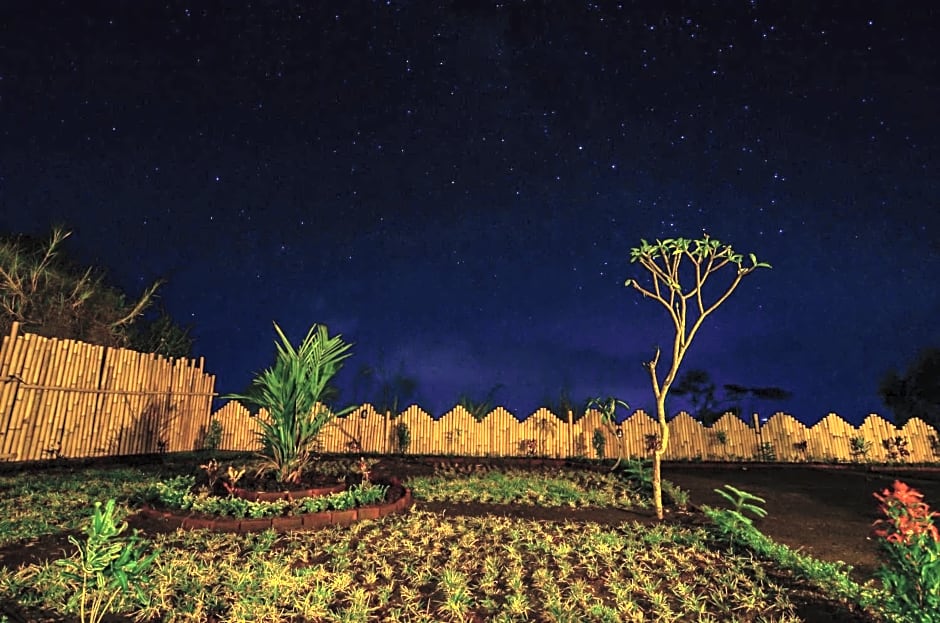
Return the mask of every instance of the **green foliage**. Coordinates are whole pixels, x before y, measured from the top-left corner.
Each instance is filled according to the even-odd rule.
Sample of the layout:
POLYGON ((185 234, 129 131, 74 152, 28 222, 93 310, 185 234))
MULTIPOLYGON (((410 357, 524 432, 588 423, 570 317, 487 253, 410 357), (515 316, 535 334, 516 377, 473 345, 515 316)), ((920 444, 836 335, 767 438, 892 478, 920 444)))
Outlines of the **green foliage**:
POLYGON ((477 421, 482 421, 495 407, 494 399, 496 392, 500 390, 503 386, 502 384, 495 384, 481 401, 476 401, 466 394, 461 395, 458 401, 458 405, 463 407, 477 421))
POLYGON ((592 446, 594 447, 597 458, 605 459, 606 443, 606 436, 601 428, 595 428, 592 439, 592 446))
POLYGON ((156 500, 165 505, 172 508, 177 508, 185 510, 189 509, 187 498, 191 493, 196 481, 195 477, 190 475, 180 475, 155 483, 141 494, 145 501, 156 500))
POLYGON ((268 418, 258 420, 265 469, 273 469, 279 482, 297 482, 313 457, 317 436, 326 424, 353 409, 349 408, 334 414, 322 401, 332 379, 349 356, 350 345, 343 342, 340 335, 329 337, 326 326, 314 324, 298 348, 294 348, 276 322, 274 326, 281 341, 278 345, 275 363, 255 378, 252 384, 253 391, 246 394, 234 394, 226 397, 247 401, 267 410, 268 418))
POLYGON ((759 461, 770 462, 776 461, 776 454, 774 446, 772 442, 761 442, 758 447, 755 458, 759 461))
POLYGON ((457 475, 439 472, 432 476, 417 476, 410 479, 409 483, 417 499, 428 501, 442 501, 529 505, 548 507, 616 507, 627 508, 644 506, 645 500, 636 488, 616 474, 573 471, 534 473, 530 471, 507 470, 457 475))
POLYGON ((849 439, 850 445, 850 452, 852 456, 852 461, 857 462, 866 459, 872 447, 872 443, 863 436, 854 436, 849 439))
POLYGON ((874 524, 882 526, 874 532, 879 538, 883 561, 876 574, 882 583, 883 593, 877 601, 892 621, 919 623, 935 623, 940 620, 940 532, 934 524, 935 514, 923 500, 923 494, 900 481, 895 481, 893 487, 873 496, 881 502, 879 509, 886 518, 877 520, 874 524))
POLYGON ((343 491, 316 497, 305 497, 292 500, 254 501, 231 495, 224 496, 212 495, 206 487, 201 490, 195 488, 195 478, 191 476, 178 476, 153 484, 142 496, 145 501, 169 508, 240 519, 276 517, 311 512, 320 512, 328 510, 342 510, 379 503, 384 500, 388 487, 365 481, 358 485, 354 485, 343 491))
POLYGON ((749 254, 750 266, 745 265, 743 255, 736 253, 731 247, 704 234, 701 240, 693 240, 682 238, 658 240, 651 244, 642 238, 640 246, 631 249, 630 263, 638 262, 652 276, 652 286, 647 288, 634 279, 626 279, 625 285, 658 302, 666 308, 675 329, 670 367, 663 378, 659 378, 657 371, 661 350, 656 346, 654 358, 645 364, 649 372, 656 405, 660 435, 654 450, 654 502, 658 519, 663 519, 663 509, 660 472, 662 456, 668 447, 670 433, 666 418, 665 403, 671 387, 675 381, 683 358, 706 317, 716 310, 732 293, 744 277, 759 268, 770 268, 770 264, 759 262, 754 254, 749 254), (720 296, 707 303, 702 290, 710 276, 729 265, 736 268, 736 274, 720 296), (689 260, 692 266, 686 270, 685 278, 693 278, 692 286, 682 284, 682 272, 683 260, 689 260))
MULTIPOLYGON (((736 496, 727 496, 722 490, 715 490, 737 505, 740 510, 724 509, 716 509, 706 506, 701 509, 710 521, 719 538, 730 543, 733 553, 735 546, 745 548, 760 557, 773 561, 778 568, 792 572, 795 576, 812 582, 837 598, 862 605, 863 590, 851 577, 852 567, 840 562, 832 562, 820 561, 797 552, 785 545, 776 543, 758 530, 742 513, 745 507, 736 496)), ((750 495, 726 485, 726 489, 731 489, 738 494, 750 495)))
POLYGON ((729 484, 725 484, 723 489, 715 489, 714 491, 732 504, 733 508, 727 511, 734 520, 743 524, 752 525, 752 520, 744 515, 745 512, 751 513, 756 517, 764 518, 768 512, 761 506, 753 503, 765 504, 766 500, 760 497, 736 488, 729 484))
POLYGON ((65 570, 63 574, 73 591, 66 606, 72 611, 78 610, 81 622, 99 623, 108 612, 118 598, 129 593, 132 589, 139 602, 145 603, 147 598, 143 590, 149 580, 146 573, 158 554, 157 550, 145 556, 143 542, 135 534, 125 540, 119 538, 127 527, 126 522, 117 522, 114 515, 116 501, 109 499, 102 510, 101 502, 96 502, 91 522, 87 527, 85 541, 81 542, 73 536, 68 537, 69 541, 79 549, 77 555, 55 562, 65 570))
POLYGON ((618 453, 617 459, 612 468, 612 470, 616 469, 620 463, 623 457, 623 431, 617 426, 616 415, 616 410, 619 405, 629 410, 629 405, 624 401, 610 396, 605 398, 597 397, 591 399, 587 402, 586 409, 597 409, 601 415, 601 421, 605 427, 618 441, 617 447, 618 453))
POLYGON ((398 452, 403 454, 407 452, 411 442, 411 434, 408 425, 404 422, 398 422, 395 427, 396 443, 398 452))
POLYGON ((122 347, 130 344, 133 327, 140 322, 141 316, 151 304, 162 281, 156 281, 134 302, 128 303, 124 294, 118 288, 106 284, 104 272, 93 267, 79 268, 62 254, 62 245, 72 233, 56 226, 47 241, 43 242, 23 236, 8 236, 0 238, 0 333, 7 334, 13 322, 21 322, 25 330, 47 336, 79 340, 101 345, 122 347))
POLYGON ((648 495, 652 494, 653 486, 652 470, 650 462, 639 459, 633 459, 624 462, 622 469, 627 478, 636 483, 641 493, 648 495))
POLYGON ((203 449, 210 451, 216 451, 220 447, 223 431, 223 425, 215 418, 211 418, 206 431, 203 442, 203 449))

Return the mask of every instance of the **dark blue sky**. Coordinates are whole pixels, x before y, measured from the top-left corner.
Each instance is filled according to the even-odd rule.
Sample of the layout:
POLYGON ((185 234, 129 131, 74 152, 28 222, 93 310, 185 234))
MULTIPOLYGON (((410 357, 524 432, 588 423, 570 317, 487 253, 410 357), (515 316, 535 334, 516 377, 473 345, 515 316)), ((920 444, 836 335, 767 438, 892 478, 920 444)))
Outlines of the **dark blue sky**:
POLYGON ((463 392, 478 400, 497 384, 496 401, 522 416, 565 389, 576 399, 613 393, 638 408, 653 404, 645 362, 656 344, 671 345, 666 310, 622 285, 627 277, 643 277, 628 252, 642 238, 711 235, 774 265, 745 279, 738 291, 704 326, 684 365, 707 369, 717 383, 785 387, 793 399, 749 408, 784 410, 809 423, 832 411, 856 422, 870 412, 885 413, 876 389, 886 369, 904 367, 922 347, 940 345, 940 211, 938 205, 940 134, 936 104, 940 99, 940 13, 919 3, 707 3, 443 2, 263 2, 231 9, 219 3, 75 3, 27 2, 0 8, 0 231, 44 234, 58 221, 76 232, 68 248, 83 261, 102 265, 132 295, 162 276, 161 301, 175 318, 193 324, 197 347, 222 392, 238 391, 271 359, 275 320, 298 340, 313 322, 324 322, 356 345, 342 379, 346 401, 370 398, 352 391, 355 370, 367 363, 417 378, 417 403, 437 414, 453 406, 463 392))

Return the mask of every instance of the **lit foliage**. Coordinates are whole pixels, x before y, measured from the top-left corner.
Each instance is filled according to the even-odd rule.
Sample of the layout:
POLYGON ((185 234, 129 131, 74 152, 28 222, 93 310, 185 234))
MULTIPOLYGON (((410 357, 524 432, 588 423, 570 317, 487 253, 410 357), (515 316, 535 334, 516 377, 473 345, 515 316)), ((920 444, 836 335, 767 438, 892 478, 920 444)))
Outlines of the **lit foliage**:
POLYGON ((637 262, 651 274, 653 284, 646 288, 635 279, 627 279, 625 285, 636 289, 646 297, 653 298, 667 309, 675 329, 671 367, 661 380, 656 373, 661 351, 657 346, 654 358, 646 364, 649 371, 656 401, 657 415, 660 431, 659 441, 654 450, 653 467, 654 503, 658 518, 663 519, 661 475, 661 458, 668 446, 669 434, 665 411, 665 400, 687 350, 706 317, 713 312, 730 296, 744 277, 758 268, 770 268, 769 264, 758 262, 755 254, 749 254, 750 265, 745 265, 743 255, 735 252, 731 246, 710 238, 706 233, 700 241, 682 238, 658 240, 653 244, 641 239, 641 246, 631 249, 631 263, 637 262), (731 281, 713 302, 706 302, 703 293, 704 284, 712 275, 726 267, 737 269, 731 281), (691 275, 685 274, 685 279, 692 278, 692 285, 683 285, 683 260, 690 262, 691 275))
POLYGON ((158 280, 149 286, 136 301, 130 303, 118 288, 106 284, 103 272, 93 267, 79 268, 63 254, 62 245, 72 233, 56 226, 47 241, 39 241, 23 236, 0 237, 0 332, 7 334, 13 322, 20 322, 25 330, 45 336, 79 340, 106 346, 130 346, 144 351, 176 356, 188 356, 192 345, 190 337, 164 313, 152 323, 141 317, 154 301, 156 292, 163 282, 158 280), (161 344, 172 348, 160 348, 161 344))
POLYGON ((927 504, 923 502, 923 494, 900 481, 895 481, 892 489, 885 489, 881 494, 875 493, 874 497, 881 502, 880 510, 887 518, 876 520, 874 534, 880 538, 885 561, 878 571, 886 595, 880 600, 885 612, 892 620, 925 623, 935 622, 940 611, 940 533, 933 521, 940 513, 932 512, 927 504))
POLYGON ((352 411, 351 407, 334 414, 323 402, 331 381, 349 355, 350 345, 344 342, 340 335, 330 337, 324 325, 313 325, 299 347, 293 347, 277 323, 273 325, 280 339, 274 364, 256 377, 252 384, 252 391, 245 394, 231 394, 227 398, 245 401, 265 409, 268 417, 258 419, 264 469, 272 469, 279 482, 298 482, 313 456, 317 435, 333 418, 352 411))

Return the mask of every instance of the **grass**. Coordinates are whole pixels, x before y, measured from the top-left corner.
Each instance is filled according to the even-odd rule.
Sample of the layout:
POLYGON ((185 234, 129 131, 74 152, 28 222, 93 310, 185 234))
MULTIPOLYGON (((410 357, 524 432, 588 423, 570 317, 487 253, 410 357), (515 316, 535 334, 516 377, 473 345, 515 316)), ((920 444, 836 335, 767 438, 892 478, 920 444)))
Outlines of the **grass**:
MULTIPOLYGON (((663 524, 646 526, 630 521, 613 528, 595 524, 541 522, 517 518, 449 516, 414 510, 380 520, 309 533, 232 535, 200 531, 154 535, 149 546, 159 550, 144 599, 123 594, 113 609, 145 621, 363 621, 800 621, 796 607, 788 597, 787 578, 811 582, 835 599, 859 600, 860 590, 840 567, 801 556, 715 510, 715 530, 663 524)), ((132 500, 173 471, 141 468, 58 470, 0 477, 0 546, 74 529, 85 523, 95 500, 116 497, 124 513, 132 511, 132 500)), ((473 474, 441 473, 408 481, 418 499, 566 506, 648 506, 637 485, 607 473, 563 471, 536 474, 514 471, 473 474)), ((27 607, 63 611, 70 592, 59 565, 52 561, 0 570, 0 600, 16 601, 27 607)))

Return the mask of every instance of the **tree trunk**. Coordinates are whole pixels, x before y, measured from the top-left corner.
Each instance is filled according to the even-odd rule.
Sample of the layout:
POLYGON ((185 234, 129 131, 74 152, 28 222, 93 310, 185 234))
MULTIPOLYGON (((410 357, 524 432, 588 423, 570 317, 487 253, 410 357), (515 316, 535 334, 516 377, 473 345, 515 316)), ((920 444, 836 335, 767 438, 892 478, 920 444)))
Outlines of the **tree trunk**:
POLYGON ((661 474, 661 454, 659 450, 655 450, 653 458, 652 485, 653 489, 653 499, 657 517, 660 520, 664 519, 664 514, 662 497, 661 474))
POLYGON ((653 499, 657 517, 660 521, 664 519, 664 509, 662 495, 662 486, 661 463, 662 457, 668 447, 669 435, 669 430, 665 413, 665 390, 657 398, 657 417, 659 425, 660 437, 654 452, 653 461, 653 499))

